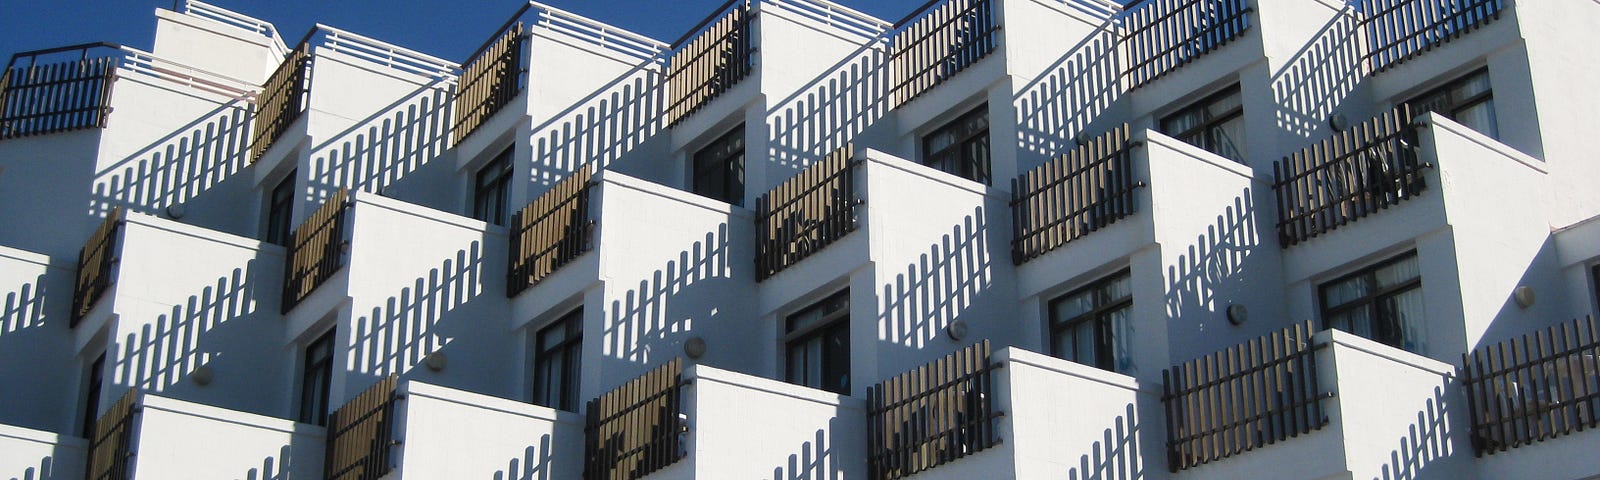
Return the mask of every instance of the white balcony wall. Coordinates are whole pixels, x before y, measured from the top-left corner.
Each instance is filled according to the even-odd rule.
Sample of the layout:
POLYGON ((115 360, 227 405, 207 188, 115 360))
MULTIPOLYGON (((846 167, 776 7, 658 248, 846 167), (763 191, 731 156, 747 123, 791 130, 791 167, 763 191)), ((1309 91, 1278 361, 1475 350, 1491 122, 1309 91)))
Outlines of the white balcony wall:
POLYGON ((274 49, 280 47, 275 40, 263 34, 195 15, 155 8, 156 25, 153 53, 181 62, 260 85, 284 59, 274 49))
POLYGON ((146 394, 137 403, 132 441, 132 478, 139 480, 159 480, 183 478, 240 478, 245 479, 314 478, 321 475, 325 443, 325 430, 321 427, 146 394))
POLYGON ((62 374, 81 370, 73 354, 68 320, 74 281, 76 256, 70 264, 34 253, 0 246, 0 293, 3 297, 0 313, 0 378, 6 379, 6 383, 17 387, 0 390, 0 424, 51 431, 71 431, 75 409, 72 393, 81 381, 80 375, 62 374))
POLYGON ((1561 265, 1562 288, 1567 298, 1564 317, 1579 317, 1600 314, 1597 303, 1600 299, 1595 294, 1600 291, 1600 287, 1592 272, 1592 267, 1600 257, 1600 216, 1552 233, 1553 240, 1561 265))
MULTIPOLYGON (((991 117, 991 128, 1000 123, 1016 129, 1016 174, 1023 173, 1076 146, 1072 140, 1081 133, 1095 133, 1111 127, 1110 120, 1121 122, 1126 115, 1116 108, 1123 95, 1120 78, 1124 68, 1116 22, 1086 13, 1066 3, 1047 0, 1010 0, 1001 2, 1005 25, 1000 32, 1004 40, 1002 55, 1011 74, 1017 77, 1012 97, 1008 101, 1016 112, 1013 117, 991 117)), ((1012 137, 995 132, 990 136, 993 143, 1009 150, 1012 137)), ((996 185, 1003 187, 1011 177, 997 176, 996 185)))
POLYGON ((399 441, 396 478, 491 478, 503 480, 575 480, 581 477, 583 449, 583 419, 581 415, 499 398, 450 389, 415 381, 403 383, 403 399, 395 414, 399 441))
POLYGON ((113 280, 116 286, 97 302, 95 311, 108 311, 111 321, 103 328, 88 320, 76 329, 80 356, 90 362, 105 350, 108 370, 100 406, 110 406, 129 387, 169 397, 273 417, 290 412, 290 397, 280 380, 288 376, 295 358, 269 339, 281 338, 283 325, 278 319, 278 301, 284 267, 283 248, 150 216, 130 213, 121 229, 121 243, 113 280), (210 370, 211 382, 202 386, 191 377, 201 367, 210 370), (96 339, 104 335, 104 348, 96 339))
POLYGON ((87 457, 88 441, 82 438, 0 424, 0 477, 16 480, 67 480, 83 478, 83 468, 87 457))
POLYGON ((865 405, 862 400, 714 368, 700 363, 685 369, 685 379, 692 379, 683 396, 689 423, 688 458, 649 477, 654 480, 724 478, 806 478, 853 479, 866 478, 865 405))
POLYGON ((1164 433, 1159 391, 1148 384, 1142 388, 1133 378, 1011 347, 997 352, 995 359, 1006 364, 996 375, 996 390, 1002 416, 1001 439, 992 458, 987 451, 933 470, 916 478, 975 478, 989 472, 1014 472, 1014 478, 1125 479, 1163 479, 1167 473, 1162 449, 1164 433), (993 467, 978 464, 977 459, 994 458, 993 467))
POLYGON ((1270 175, 1272 162, 1331 132, 1327 119, 1337 113, 1353 120, 1369 117, 1379 112, 1369 108, 1368 92, 1360 86, 1365 77, 1362 56, 1365 32, 1360 26, 1361 17, 1352 3, 1330 0, 1250 1, 1254 10, 1249 14, 1251 29, 1260 35, 1249 40, 1259 41, 1269 79, 1270 95, 1246 96, 1247 131, 1258 141, 1250 144, 1251 165, 1270 175))
MULTIPOLYGON (((1507 8, 1512 9, 1523 43, 1512 58, 1526 61, 1527 78, 1513 77, 1513 88, 1525 82, 1531 86, 1531 96, 1525 96, 1512 89, 1503 101, 1498 78, 1494 78, 1496 108, 1505 102, 1510 108, 1535 110, 1531 115, 1500 118, 1501 131, 1508 135, 1529 130, 1542 136, 1540 152, 1524 149, 1513 142, 1506 142, 1546 161, 1554 184, 1549 188, 1550 202, 1542 207, 1550 211, 1552 224, 1563 226, 1600 214, 1600 192, 1593 187, 1593 178, 1600 178, 1600 166, 1593 161, 1592 137, 1596 125, 1595 112, 1600 111, 1600 94, 1591 86, 1600 85, 1600 66, 1583 46, 1600 43, 1600 31, 1593 27, 1600 24, 1600 4, 1575 0, 1562 0, 1550 2, 1514 2, 1507 8)), ((1490 69, 1496 70, 1496 57, 1490 56, 1490 69)))
POLYGON ((46 135, 0 140, 0 201, 1 205, 29 207, 0 209, 0 220, 7 228, 0 229, 0 245, 60 258, 64 261, 75 262, 80 247, 103 218, 103 212, 91 209, 91 192, 87 186, 93 184, 96 172, 97 150, 103 131, 98 128, 46 135))

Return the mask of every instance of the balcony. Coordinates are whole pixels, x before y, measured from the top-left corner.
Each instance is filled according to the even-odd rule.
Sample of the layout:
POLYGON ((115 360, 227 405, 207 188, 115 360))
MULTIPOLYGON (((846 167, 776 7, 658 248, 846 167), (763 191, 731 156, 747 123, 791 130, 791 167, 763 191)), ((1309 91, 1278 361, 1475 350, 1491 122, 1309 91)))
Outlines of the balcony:
POLYGON ((713 99, 725 93, 751 73, 755 65, 756 43, 752 34, 753 13, 747 2, 740 0, 729 0, 713 14, 690 30, 689 34, 673 43, 673 52, 669 58, 665 80, 667 96, 665 123, 669 128, 699 110, 713 99))
POLYGON ((69 325, 74 328, 92 310, 98 300, 116 282, 112 270, 117 262, 116 258, 118 235, 124 215, 120 207, 109 212, 103 222, 91 235, 79 253, 73 303, 69 325))
POLYGON ((1383 72, 1397 65, 1471 32, 1499 18, 1507 2, 1503 0, 1362 0, 1358 6, 1363 14, 1360 27, 1365 31, 1366 49, 1362 57, 1368 70, 1374 74, 1383 72))
POLYGON ((1286 249, 1415 197, 1426 189, 1427 183, 1423 170, 1433 166, 1418 160, 1412 114, 1403 104, 1397 109, 1374 118, 1300 151, 1274 164, 1274 187, 1279 209, 1278 231, 1280 244, 1286 249))
POLYGON ((527 35, 521 22, 508 26, 501 35, 492 39, 471 56, 462 68, 463 73, 453 99, 455 114, 453 130, 453 143, 457 144, 477 130, 487 120, 516 99, 525 86, 528 68, 524 61, 524 52, 527 35))
POLYGON ((310 33, 307 38, 294 48, 261 86, 257 101, 248 159, 253 162, 263 156, 273 143, 282 137, 307 108, 310 85, 310 33))
POLYGON ((1482 347, 1463 357, 1462 380, 1471 420, 1471 444, 1482 465, 1493 471, 1510 473, 1518 471, 1541 478, 1568 478, 1596 468, 1595 462, 1581 455, 1571 457, 1569 449, 1593 444, 1600 421, 1600 340, 1593 318, 1586 318, 1552 326, 1520 338, 1482 347), (1528 465, 1542 465, 1530 470, 1528 465))
POLYGON ((116 79, 120 46, 106 43, 95 43, 17 53, 12 56, 4 72, 0 72, 0 140, 21 137, 56 133, 89 128, 104 128, 110 109, 111 90, 116 79), (77 56, 76 60, 45 64, 38 64, 40 56, 58 56, 62 54, 77 56), (27 65, 19 65, 18 60, 27 60, 27 65))
POLYGON ((686 385, 681 360, 676 359, 588 402, 584 430, 584 458, 583 479, 588 480, 605 480, 641 478, 676 463, 687 455, 684 433, 688 428, 680 391, 686 385))
POLYGON ((507 273, 507 297, 514 297, 591 249, 591 236, 596 222, 591 219, 590 194, 593 177, 592 168, 585 166, 573 173, 531 203, 512 215, 509 228, 511 248, 507 273))
POLYGON ((172 399, 130 389, 96 420, 87 463, 87 478, 94 480, 151 480, 177 478, 225 478, 237 475, 256 478, 312 478, 321 473, 323 437, 322 428, 273 418, 172 399))
POLYGON ((351 206, 347 190, 341 190, 327 200, 298 227, 291 233, 288 254, 287 270, 284 277, 281 311, 286 314, 342 268, 347 243, 346 226, 347 212, 351 206))
POLYGON ((1128 90, 1136 89, 1177 69, 1223 46, 1242 35, 1251 27, 1250 14, 1253 10, 1245 0, 1148 0, 1126 11, 1121 23, 1129 32, 1120 42, 1128 67, 1123 73, 1128 90))
POLYGON ((1013 179, 1011 204, 1013 220, 1012 258, 1014 264, 1020 265, 1135 213, 1135 189, 1143 186, 1145 182, 1135 180, 1133 160, 1134 145, 1127 125, 1123 125, 1050 162, 1013 179))
POLYGON ((850 158, 854 148, 847 146, 802 171, 798 175, 758 198, 756 210, 756 254, 757 282, 761 281, 808 257, 856 230, 859 225, 856 208, 864 202, 855 193, 856 178, 861 162, 850 158))
POLYGON ((976 454, 999 443, 1000 439, 995 427, 1004 412, 995 408, 994 371, 1000 367, 991 361, 989 343, 985 341, 868 388, 867 397, 868 479, 893 480, 907 477, 976 454))
POLYGON ((996 11, 994 0, 949 0, 930 2, 893 25, 896 31, 891 39, 888 64, 890 105, 896 106, 910 102, 956 74, 972 66, 995 50, 999 43, 999 33, 1002 22, 996 11))
POLYGON ((391 459, 393 446, 398 443, 395 427, 395 412, 399 398, 397 377, 392 375, 382 379, 333 412, 328 419, 326 450, 322 479, 327 480, 377 480, 394 469, 391 459))

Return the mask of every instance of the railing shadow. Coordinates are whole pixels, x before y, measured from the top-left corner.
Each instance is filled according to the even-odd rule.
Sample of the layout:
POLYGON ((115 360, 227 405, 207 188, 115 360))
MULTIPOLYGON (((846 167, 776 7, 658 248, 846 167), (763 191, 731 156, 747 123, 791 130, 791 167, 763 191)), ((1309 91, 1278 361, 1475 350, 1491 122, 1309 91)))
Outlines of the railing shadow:
POLYGON ((1102 435, 1102 439, 1094 442, 1090 453, 1081 456, 1076 466, 1069 467, 1066 478, 1070 480, 1128 480, 1145 478, 1144 467, 1138 454, 1141 422, 1136 413, 1136 405, 1131 403, 1125 407, 1124 414, 1116 418, 1112 427, 1105 430, 1102 435))
POLYGON ((904 272, 897 274, 894 283, 881 286, 882 306, 877 328, 881 341, 919 350, 940 336, 945 328, 978 302, 994 279, 995 256, 988 233, 989 223, 985 208, 980 206, 942 237, 941 241, 930 246, 917 262, 907 265, 904 272))
POLYGON ((552 435, 546 434, 541 437, 539 445, 526 447, 522 457, 509 460, 507 468, 494 474, 493 480, 549 480, 551 476, 550 467, 553 459, 552 450, 552 435))
POLYGON ((786 464, 773 469, 772 480, 827 480, 840 478, 846 475, 837 454, 834 450, 838 442, 833 438, 841 434, 837 416, 830 418, 826 429, 818 429, 814 434, 814 438, 801 444, 798 452, 789 455, 786 464))
MULTIPOLYGON (((1179 256, 1176 264, 1167 266, 1165 303, 1167 316, 1177 322, 1190 323, 1196 329, 1210 327, 1204 323, 1221 317, 1215 313, 1226 308, 1228 299, 1248 298, 1250 285, 1259 285, 1248 280, 1253 250, 1261 247, 1261 238, 1253 198, 1254 190, 1247 187, 1233 199, 1233 203, 1217 216, 1214 223, 1187 248, 1187 252, 1179 256)), ((1174 352, 1174 358, 1188 358, 1203 352, 1174 352)))
POLYGON ((1092 34, 1070 49, 1041 75, 1021 88, 1013 100, 1017 106, 1018 147, 1020 151, 1034 154, 1041 158, 1049 158, 1077 148, 1074 137, 1087 130, 1094 121, 1113 107, 1126 91, 1122 83, 1122 71, 1115 20, 1107 20, 1092 34))
POLYGON ((212 189, 242 170, 247 164, 245 150, 248 142, 250 119, 243 100, 235 100, 219 107, 96 173, 93 191, 97 206, 106 210, 120 206, 139 212, 161 215, 166 207, 185 204, 212 189))
POLYGON ((1273 91, 1276 122, 1282 131, 1308 139, 1322 128, 1364 78, 1362 63, 1362 44, 1360 38, 1360 23, 1353 6, 1345 5, 1340 12, 1320 29, 1269 81, 1273 91))
POLYGON ((286 445, 280 449, 280 454, 275 457, 268 457, 262 460, 261 467, 248 469, 242 480, 289 480, 292 469, 290 464, 293 460, 291 447, 286 445))
POLYGON ((1397 448, 1390 453, 1389 463, 1382 466, 1380 475, 1373 480, 1413 480, 1432 477, 1425 473, 1435 463, 1456 453, 1449 439, 1448 415, 1454 414, 1444 392, 1457 388, 1455 379, 1450 379, 1442 386, 1434 388, 1433 397, 1428 400, 1424 408, 1416 413, 1416 422, 1408 427, 1408 433, 1399 439, 1397 448))
MULTIPOLYGON (((678 259, 669 261, 649 278, 639 280, 637 288, 627 291, 622 299, 612 300, 609 310, 611 314, 603 331, 603 355, 644 366, 660 363, 650 355, 652 346, 671 335, 685 333, 696 327, 691 320, 714 318, 718 302, 670 301, 672 297, 679 297, 691 294, 714 296, 725 293, 718 288, 731 279, 732 261, 740 261, 729 258, 729 224, 721 223, 714 232, 707 232, 702 239, 694 242, 691 247, 678 253, 678 259)), ((662 352, 662 359, 672 359, 677 352, 662 352)), ((615 377, 622 378, 637 372, 622 372, 615 377)))
MULTIPOLYGON (((39 460, 38 467, 31 466, 27 467, 23 472, 21 477, 10 477, 10 480, 69 480, 67 476, 60 476, 56 475, 55 461, 56 457, 52 456, 47 456, 39 460)), ((76 480, 75 477, 70 480, 76 480)))
POLYGON ((661 73, 648 70, 644 64, 627 72, 543 123, 533 126, 533 166, 528 179, 536 186, 529 198, 534 197, 585 164, 594 161, 597 169, 603 169, 660 132, 664 128, 662 111, 665 92, 661 82, 654 80, 661 73))
POLYGON ((448 146, 451 101, 448 90, 436 83, 424 86, 376 113, 355 123, 352 127, 330 138, 313 148, 311 188, 320 192, 319 200, 342 188, 380 194, 443 153, 448 146))
POLYGON ((789 169, 785 172, 772 171, 768 175, 769 185, 755 184, 754 188, 761 189, 777 184, 830 153, 846 146, 860 133, 884 117, 888 110, 887 80, 885 58, 886 54, 877 43, 869 43, 851 54, 787 98, 777 102, 767 114, 769 127, 769 156, 772 166, 789 169))
MULTIPOLYGON (((46 321, 44 302, 47 292, 46 275, 40 274, 32 281, 23 285, 16 291, 6 293, 3 308, 0 312, 0 335, 9 335, 21 332, 26 329, 39 328, 44 326, 46 321)), ((11 349, 0 349, 0 351, 11 351, 11 349)), ((11 338, 6 336, 6 344, 11 338)))
POLYGON ((481 241, 473 241, 466 249, 458 250, 453 258, 448 258, 426 275, 414 279, 412 284, 389 298, 383 306, 373 307, 369 314, 355 319, 349 363, 359 372, 370 374, 377 378, 404 373, 410 366, 418 364, 427 354, 443 349, 451 335, 446 334, 444 322, 464 323, 470 321, 450 314, 484 293, 482 282, 484 253, 481 241))

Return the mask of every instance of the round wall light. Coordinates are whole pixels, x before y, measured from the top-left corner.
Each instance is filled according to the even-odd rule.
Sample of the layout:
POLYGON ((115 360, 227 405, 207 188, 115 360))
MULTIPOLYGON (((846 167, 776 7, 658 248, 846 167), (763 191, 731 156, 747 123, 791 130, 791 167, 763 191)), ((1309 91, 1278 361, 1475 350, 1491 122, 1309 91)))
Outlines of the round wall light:
POLYGON ((707 352, 707 345, 704 339, 700 337, 694 337, 685 341, 683 345, 683 350, 685 355, 692 359, 699 359, 707 352))
POLYGON ((1229 323, 1236 326, 1241 325, 1247 321, 1248 317, 1248 310, 1243 304, 1230 304, 1226 309, 1226 315, 1229 323))

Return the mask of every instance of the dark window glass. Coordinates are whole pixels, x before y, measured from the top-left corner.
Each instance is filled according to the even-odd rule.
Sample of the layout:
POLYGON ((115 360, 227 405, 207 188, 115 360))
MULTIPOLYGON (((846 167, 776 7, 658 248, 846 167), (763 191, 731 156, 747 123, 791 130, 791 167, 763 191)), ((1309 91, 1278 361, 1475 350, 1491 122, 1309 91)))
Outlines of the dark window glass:
POLYGON ((562 410, 576 411, 578 406, 578 389, 580 376, 582 332, 582 308, 565 315, 536 334, 534 369, 534 403, 562 410))
POLYGON ((1051 353, 1057 357, 1111 371, 1129 372, 1133 366, 1129 344, 1132 339, 1131 309, 1132 305, 1130 274, 1126 270, 1050 301, 1049 309, 1051 353))
POLYGON ((1497 124, 1492 91, 1487 69, 1481 69, 1442 86, 1418 96, 1406 102, 1415 116, 1430 111, 1440 114, 1492 138, 1498 138, 1497 124))
POLYGON ((306 347, 304 355, 304 365, 300 388, 301 394, 298 422, 326 426, 332 369, 334 331, 329 331, 306 347))
POLYGON ((983 105, 944 125, 922 138, 922 147, 924 155, 923 164, 964 178, 989 184, 991 183, 990 164, 989 123, 987 113, 987 105, 983 105))
POLYGON ((85 396, 85 408, 81 435, 93 441, 93 436, 98 418, 98 410, 104 377, 106 354, 102 353, 94 360, 86 373, 85 396))
POLYGON ((265 238, 267 242, 280 245, 288 245, 293 226, 292 221, 292 213, 295 197, 294 193, 297 175, 297 171, 292 171, 274 187, 270 194, 265 238))
POLYGON ((788 382, 846 395, 850 392, 849 371, 850 367, 849 302, 848 290, 834 295, 786 318, 786 378, 788 382))
POLYGON ((1415 253, 1411 252, 1324 284, 1320 286, 1323 322, 1326 327, 1339 329, 1382 343, 1420 354, 1424 310, 1419 266, 1415 253))
POLYGON ((1236 85, 1204 99, 1162 119, 1160 123, 1160 131, 1174 138, 1196 146, 1239 163, 1245 163, 1245 129, 1240 88, 1236 85))
POLYGON ((508 217, 509 188, 512 177, 512 163, 513 147, 508 147, 477 172, 474 190, 473 218, 495 225, 505 225, 508 217))
POLYGON ((696 152, 693 157, 692 187, 693 193, 741 206, 744 194, 744 127, 741 125, 696 152))

